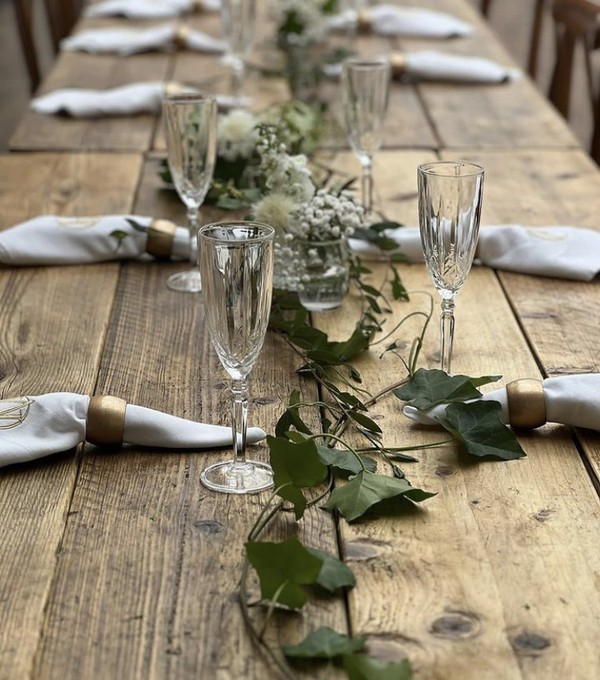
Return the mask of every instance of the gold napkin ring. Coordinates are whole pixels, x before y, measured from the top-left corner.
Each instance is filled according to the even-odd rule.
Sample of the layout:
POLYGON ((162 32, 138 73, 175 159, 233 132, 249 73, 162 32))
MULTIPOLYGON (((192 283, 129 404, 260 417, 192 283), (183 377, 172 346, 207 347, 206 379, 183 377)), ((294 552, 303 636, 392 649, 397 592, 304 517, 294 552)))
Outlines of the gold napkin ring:
POLYGON ((119 445, 123 443, 125 420, 125 415, 127 403, 121 398, 108 396, 95 396, 90 399, 87 416, 86 429, 86 441, 96 445, 119 445))
POLYGON ((392 73, 392 76, 397 77, 401 75, 405 72, 406 66, 406 59, 404 55, 400 53, 396 52, 389 55, 389 61, 392 73))
POLYGON ((186 25, 179 25, 176 29, 173 39, 174 44, 177 49, 183 49, 187 48, 187 44, 191 31, 190 27, 186 25))
POLYGON ((150 225, 148 231, 146 247, 146 252, 158 258, 169 259, 172 253, 173 245, 176 230, 176 226, 172 221, 162 220, 153 220, 150 225))
POLYGON ((197 12, 203 12, 205 9, 204 5, 203 0, 193 0, 192 5, 192 11, 197 12))
POLYGON ((164 97, 170 97, 178 95, 182 93, 184 89, 181 83, 175 82, 167 82, 164 86, 164 97))
POLYGON ((362 8, 358 10, 357 19, 357 30, 361 33, 365 33, 369 32, 371 27, 372 21, 372 15, 371 11, 367 8, 362 8))
POLYGON ((516 429, 534 429, 546 423, 546 410, 542 382, 534 379, 520 379, 510 383, 506 386, 510 426, 516 429))

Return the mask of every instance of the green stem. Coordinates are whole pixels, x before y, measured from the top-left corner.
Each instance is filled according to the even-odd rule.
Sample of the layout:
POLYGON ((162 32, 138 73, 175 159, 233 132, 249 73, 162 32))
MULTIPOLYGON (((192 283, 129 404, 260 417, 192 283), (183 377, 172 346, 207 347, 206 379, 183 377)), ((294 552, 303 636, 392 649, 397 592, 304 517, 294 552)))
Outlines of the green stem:
POLYGON ((273 598, 270 599, 267 611, 263 625, 260 632, 258 636, 260 641, 262 642, 264 638, 268 624, 271 618, 276 605, 278 604, 278 599, 280 595, 283 591, 285 587, 290 583, 288 579, 281 584, 275 592, 273 598))

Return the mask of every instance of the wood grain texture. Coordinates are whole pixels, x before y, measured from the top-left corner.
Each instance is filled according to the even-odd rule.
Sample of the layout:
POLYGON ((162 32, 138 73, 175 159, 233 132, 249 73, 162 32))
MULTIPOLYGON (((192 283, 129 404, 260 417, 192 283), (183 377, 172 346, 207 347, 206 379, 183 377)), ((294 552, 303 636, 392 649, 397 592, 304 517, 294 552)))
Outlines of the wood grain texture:
MULTIPOLYGON (((95 387, 100 356, 108 326, 118 275, 118 265, 0 269, 0 394, 2 398, 58 391, 92 393, 95 387)), ((10 680, 31 676, 38 643, 42 635, 45 610, 73 490, 77 477, 78 463, 73 450, 44 461, 0 470, 1 486, 0 500, 3 528, 0 544, 0 678, 10 680)), ((0 157, 0 220, 3 228, 36 215, 53 212, 68 215, 96 214, 104 212, 130 212, 140 166, 138 156, 75 156, 47 154, 0 157), (102 174, 107 177, 105 194, 97 192, 97 177, 102 174)))
MULTIPOLYGON (((254 648, 243 626, 236 590, 242 563, 244 539, 268 495, 237 497, 209 492, 200 484, 199 475, 205 465, 231 456, 230 450, 202 452, 137 450, 132 448, 114 456, 88 450, 74 497, 49 602, 45 633, 38 656, 38 672, 51 677, 266 677, 268 667, 254 648)), ((183 265, 129 265, 123 268, 107 345, 99 371, 98 392, 116 394, 131 402, 165 410, 187 418, 229 425, 229 400, 226 375, 212 351, 205 326, 201 296, 177 294, 165 288, 165 277, 183 265)), ((278 338, 270 335, 251 377, 251 423, 272 431, 294 385, 314 393, 314 388, 293 378, 298 361, 278 338)), ((297 529, 307 543, 337 554, 335 526, 331 517, 314 509, 297 529)), ((311 626, 321 623, 346 630, 343 604, 316 603, 305 616, 311 626)), ((277 643, 298 641, 308 630, 298 617, 281 616, 276 630, 277 643)), ((154 192, 141 189, 136 212, 155 213, 154 192)), ((272 538, 279 539, 295 531, 286 515, 273 527, 272 538)), ((267 455, 264 445, 251 447, 250 453, 263 460, 267 455)), ((164 204, 161 216, 175 218, 179 214, 164 204)), ((152 186, 153 169, 146 176, 152 186)))
MULTIPOLYGON (((9 142, 9 148, 14 151, 98 150, 103 151, 144 151, 150 148, 156 124, 156 116, 149 114, 92 118, 75 118, 59 115, 47 115, 28 110, 24 114, 9 142)), ((165 80, 169 78, 171 56, 164 53, 140 54, 126 57, 86 54, 75 52, 63 52, 59 56, 39 93, 45 93, 66 87, 105 90, 132 83, 165 80)))

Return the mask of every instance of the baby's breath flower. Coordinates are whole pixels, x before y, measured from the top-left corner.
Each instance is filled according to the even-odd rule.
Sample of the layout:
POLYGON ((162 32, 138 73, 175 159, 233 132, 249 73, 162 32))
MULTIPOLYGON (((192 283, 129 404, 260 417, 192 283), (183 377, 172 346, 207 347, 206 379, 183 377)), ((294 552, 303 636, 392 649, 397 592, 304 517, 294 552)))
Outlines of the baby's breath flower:
POLYGON ((254 206, 253 213, 256 221, 270 225, 279 233, 282 234, 288 230, 292 214, 297 207, 294 201, 288 196, 282 193, 273 192, 265 196, 254 206))
POLYGON ((255 116, 248 112, 243 110, 235 110, 219 119, 218 130, 218 155, 230 161, 233 161, 239 158, 249 158, 254 152, 258 138, 257 123, 255 116))

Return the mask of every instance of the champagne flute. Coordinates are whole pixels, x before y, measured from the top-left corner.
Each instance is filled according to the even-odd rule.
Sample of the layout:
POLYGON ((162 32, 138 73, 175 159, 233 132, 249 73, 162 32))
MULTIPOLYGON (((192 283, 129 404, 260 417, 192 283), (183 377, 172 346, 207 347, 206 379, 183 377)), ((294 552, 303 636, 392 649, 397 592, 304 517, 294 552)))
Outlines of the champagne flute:
MULTIPOLYGON (((179 94, 166 98, 163 103, 169 167, 173 182, 180 198, 186 207, 190 237, 190 261, 196 264, 196 237, 199 226, 199 210, 209 189, 212 180, 216 157, 217 139, 217 104, 215 99, 193 94, 179 94)), ((194 292, 201 292, 201 282, 199 270, 195 267, 188 270, 174 274, 167 279, 167 286, 175 291, 194 292)))
POLYGON ((450 374, 452 349, 454 333, 454 318, 455 298, 469 273, 477 246, 483 193, 484 171, 481 166, 467 162, 450 162, 442 161, 421 165, 418 169, 418 191, 420 235, 426 265, 435 287, 442 298, 441 307, 441 369, 450 374))
POLYGON ((272 468, 266 463, 246 460, 246 444, 248 401, 247 378, 262 348, 269 319, 272 291, 274 228, 254 222, 234 221, 203 226, 199 232, 200 269, 204 288, 203 293, 207 324, 213 345, 222 365, 232 379, 232 411, 233 461, 220 462, 205 468, 201 474, 201 482, 212 490, 237 494, 258 492, 273 486, 272 468))
POLYGON ((241 98, 243 93, 243 85, 245 74, 245 58, 251 47, 254 40, 255 26, 256 4, 255 0, 221 0, 221 15, 224 38, 227 45, 227 52, 225 56, 225 62, 230 66, 232 73, 232 93, 235 99, 241 98))
POLYGON ((348 59, 343 65, 341 78, 342 98, 347 133, 350 145, 362 165, 362 176, 361 181, 362 199, 366 216, 371 215, 373 202, 373 188, 372 167, 374 154, 381 146, 383 125, 388 103, 391 72, 389 61, 385 58, 375 59, 357 59, 348 59))

